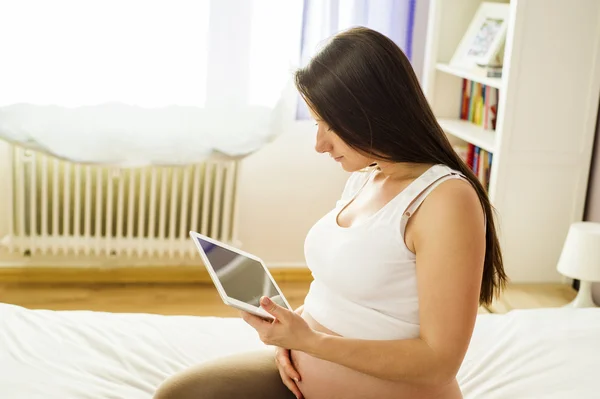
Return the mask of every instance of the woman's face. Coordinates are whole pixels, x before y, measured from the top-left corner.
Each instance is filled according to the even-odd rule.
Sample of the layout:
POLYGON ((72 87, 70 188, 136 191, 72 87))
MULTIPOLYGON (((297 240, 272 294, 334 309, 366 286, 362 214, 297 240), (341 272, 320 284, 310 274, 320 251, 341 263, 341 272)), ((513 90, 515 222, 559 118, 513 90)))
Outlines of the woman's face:
POLYGON ((347 145, 334 131, 330 129, 329 125, 311 110, 311 114, 316 122, 317 129, 315 150, 320 153, 328 153, 335 161, 340 163, 343 169, 349 172, 358 171, 370 165, 374 161, 366 156, 347 145))

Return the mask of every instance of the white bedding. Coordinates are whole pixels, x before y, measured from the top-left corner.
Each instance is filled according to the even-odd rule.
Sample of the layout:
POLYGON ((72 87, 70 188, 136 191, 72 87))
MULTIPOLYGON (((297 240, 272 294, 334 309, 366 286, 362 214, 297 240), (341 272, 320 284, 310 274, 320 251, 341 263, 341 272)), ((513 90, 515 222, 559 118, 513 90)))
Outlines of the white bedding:
MULTIPOLYGON (((190 365, 222 355, 262 347, 254 331, 239 319, 133 314, 115 314, 91 312, 29 310, 12 305, 0 304, 0 399, 62 398, 150 398, 157 385, 169 375, 190 365)), ((541 309, 517 311, 504 315, 480 315, 471 346, 459 375, 459 380, 466 398, 600 398, 600 310, 541 309)))

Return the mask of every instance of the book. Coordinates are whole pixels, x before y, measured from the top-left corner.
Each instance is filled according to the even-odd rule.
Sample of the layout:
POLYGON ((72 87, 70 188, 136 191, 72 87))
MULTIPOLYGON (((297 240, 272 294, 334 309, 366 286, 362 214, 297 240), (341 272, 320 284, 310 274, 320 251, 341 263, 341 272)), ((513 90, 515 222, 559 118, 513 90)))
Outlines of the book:
MULTIPOLYGON (((487 130, 495 131, 498 108, 499 89, 463 78, 460 99, 459 119, 468 121, 487 130)), ((456 152, 474 174, 486 190, 489 190, 490 173, 492 166, 493 154, 471 143, 466 142, 463 144, 455 144, 454 148, 456 152)))
POLYGON ((455 151, 468 167, 475 175, 484 188, 487 190, 489 189, 490 175, 492 164, 493 154, 485 150, 470 143, 466 143, 462 144, 455 144, 453 147, 455 151))
POLYGON ((499 89, 481 84, 467 79, 463 79, 459 114, 461 120, 469 121, 487 130, 496 130, 496 117, 498 109, 499 89))

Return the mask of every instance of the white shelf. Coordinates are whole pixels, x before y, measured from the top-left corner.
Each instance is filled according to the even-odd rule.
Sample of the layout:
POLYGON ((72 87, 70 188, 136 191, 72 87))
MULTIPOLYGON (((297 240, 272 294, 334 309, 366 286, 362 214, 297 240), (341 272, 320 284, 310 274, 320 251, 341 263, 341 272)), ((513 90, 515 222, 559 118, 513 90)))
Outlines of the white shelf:
POLYGON ((444 63, 437 63, 435 68, 439 71, 470 80, 481 83, 481 84, 495 88, 500 89, 502 85, 502 78, 496 78, 484 76, 478 74, 468 70, 455 67, 449 65, 444 63))
POLYGON ((502 78, 488 78, 481 68, 473 69, 451 65, 450 60, 454 55, 479 8, 486 0, 461 0, 458 8, 455 0, 429 0, 426 44, 424 53, 422 83, 424 93, 445 134, 454 141, 466 141, 494 154, 488 182, 488 195, 497 217, 496 224, 506 273, 512 283, 535 283, 562 282, 562 277, 556 270, 556 264, 570 223, 581 220, 584 210, 599 100, 600 81, 600 0, 579 1, 575 8, 572 0, 501 0, 494 2, 508 4, 509 16, 502 61, 504 68, 502 78), (462 108, 462 79, 467 79, 500 90, 495 118, 498 131, 486 130, 475 124, 459 119, 462 108))
POLYGON ((456 119, 451 119, 439 118, 438 122, 445 132, 461 139, 492 153, 495 151, 495 131, 487 130, 479 126, 467 121, 456 119))

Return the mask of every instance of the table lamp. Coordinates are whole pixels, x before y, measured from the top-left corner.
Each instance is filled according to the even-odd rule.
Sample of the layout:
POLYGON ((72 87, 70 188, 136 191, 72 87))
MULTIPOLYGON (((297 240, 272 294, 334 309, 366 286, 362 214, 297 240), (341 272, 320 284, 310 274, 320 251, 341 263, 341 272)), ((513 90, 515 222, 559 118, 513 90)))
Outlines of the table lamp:
POLYGON ((571 224, 558 263, 557 270, 562 274, 571 278, 580 280, 579 290, 577 296, 568 306, 580 308, 581 307, 596 307, 592 297, 592 282, 600 282, 600 223, 590 222, 578 222, 571 224))

